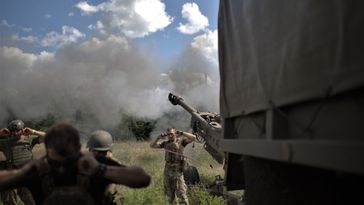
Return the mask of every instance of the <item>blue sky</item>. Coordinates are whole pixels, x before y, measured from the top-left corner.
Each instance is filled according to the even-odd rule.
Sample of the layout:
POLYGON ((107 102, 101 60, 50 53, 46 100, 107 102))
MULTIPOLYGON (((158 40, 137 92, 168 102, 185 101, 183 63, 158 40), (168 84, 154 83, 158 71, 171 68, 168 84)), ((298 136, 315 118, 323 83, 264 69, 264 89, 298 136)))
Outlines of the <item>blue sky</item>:
POLYGON ((139 117, 156 119, 176 108, 167 101, 169 91, 181 95, 196 107, 202 107, 208 111, 218 112, 219 88, 217 46, 217 26, 218 0, 196 0, 192 1, 172 0, 110 0, 104 1, 94 0, 90 1, 62 0, 0 0, 0 114, 0 123, 5 121, 9 116, 15 115, 24 120, 43 118, 50 113, 56 115, 62 121, 72 120, 76 113, 85 113, 86 123, 109 128, 120 121, 120 113, 139 117))
MULTIPOLYGON (((81 5, 81 1, 37 0, 1 0, 0 25, 1 23, 1 45, 12 46, 19 47, 28 52, 39 52, 44 51, 55 52, 58 48, 56 44, 49 45, 45 46, 46 43, 40 44, 39 41, 51 32, 62 33, 62 26, 67 26, 80 32, 83 35, 72 42, 84 41, 99 33, 100 29, 90 29, 90 25, 94 25, 104 17, 103 23, 106 23, 105 15, 112 13, 117 13, 117 11, 111 11, 107 9, 100 9, 99 11, 86 14, 84 9, 79 5, 97 6, 101 4, 111 3, 111 1, 98 1, 100 0, 85 1, 81 5), (35 37, 39 40, 35 42, 35 37)), ((159 3, 165 5, 164 14, 170 18, 168 25, 161 25, 153 31, 145 31, 149 33, 139 36, 128 36, 129 39, 138 43, 154 47, 157 52, 163 57, 168 58, 174 57, 180 53, 184 48, 190 44, 193 38, 209 30, 214 31, 217 27, 217 20, 218 0, 199 0, 193 1, 171 0, 163 1, 155 0, 151 5, 159 3), (193 33, 189 34, 182 33, 177 29, 180 23, 184 24, 188 23, 188 19, 182 17, 181 13, 183 5, 193 3, 198 6, 199 12, 208 19, 208 25, 193 33)), ((120 26, 110 27, 109 34, 124 35, 120 30, 120 26)), ((132 9, 132 1, 128 0, 118 1, 113 2, 127 2, 118 4, 123 5, 131 7, 126 9, 132 9)), ((156 21, 162 19, 162 15, 154 20, 156 21)), ((116 16, 123 17, 123 14, 115 14, 116 16)))

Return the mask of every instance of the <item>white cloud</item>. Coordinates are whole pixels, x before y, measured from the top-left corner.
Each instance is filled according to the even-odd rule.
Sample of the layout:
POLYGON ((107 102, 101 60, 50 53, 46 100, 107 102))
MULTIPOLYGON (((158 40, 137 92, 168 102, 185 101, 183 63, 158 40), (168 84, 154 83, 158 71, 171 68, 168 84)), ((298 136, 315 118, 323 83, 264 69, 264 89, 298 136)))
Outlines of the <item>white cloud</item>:
POLYGON ((34 43, 38 42, 38 38, 34 36, 27 36, 23 37, 20 39, 28 43, 34 43))
POLYGON ((217 66, 218 64, 218 34, 217 30, 211 31, 208 30, 207 32, 201 35, 195 37, 191 43, 191 47, 197 50, 203 54, 209 61, 213 63, 217 66))
POLYGON ((68 16, 72 17, 70 16, 74 16, 74 13, 73 12, 69 12, 68 15, 68 16))
POLYGON ((95 25, 91 24, 87 27, 91 30, 97 30, 102 34, 106 34, 105 26, 103 25, 101 21, 97 21, 95 25))
POLYGON ((177 28, 181 33, 188 34, 193 34, 205 29, 209 26, 209 23, 207 17, 202 14, 199 9, 198 5, 194 3, 186 3, 185 5, 184 3, 181 13, 182 13, 182 17, 186 19, 187 23, 185 24, 179 23, 179 27, 177 28))
POLYGON ((92 24, 87 27, 91 30, 95 29, 100 30, 104 28, 104 26, 101 21, 97 21, 95 25, 92 25, 92 24))
POLYGON ((54 60, 54 53, 52 53, 45 51, 41 51, 39 55, 38 54, 38 59, 44 61, 49 61, 54 60))
POLYGON ((19 36, 19 34, 14 34, 11 36, 11 40, 17 41, 21 41, 34 44, 38 44, 44 47, 60 47, 68 44, 77 42, 80 38, 84 38, 85 34, 80 32, 79 30, 73 27, 68 26, 64 25, 66 26, 62 26, 62 31, 61 33, 54 31, 47 33, 44 37, 28 36, 19 36))
POLYGON ((38 42, 38 38, 35 36, 19 36, 18 34, 14 34, 11 36, 11 40, 19 41, 23 41, 29 43, 34 43, 38 42))
POLYGON ((11 36, 11 40, 19 40, 19 38, 20 38, 18 34, 12 34, 11 36))
POLYGON ((32 30, 32 28, 28 28, 26 27, 22 29, 24 32, 31 32, 32 30))
POLYGON ((12 25, 7 22, 7 20, 3 19, 2 19, 0 23, 0 26, 10 27, 14 27, 16 25, 12 25))
POLYGON ((105 27, 105 30, 111 30, 118 29, 122 33, 128 37, 132 38, 136 38, 143 37, 159 30, 161 30, 168 26, 174 19, 168 15, 165 10, 165 4, 160 0, 126 0, 111 0, 95 6, 89 4, 85 2, 81 2, 76 5, 84 14, 89 14, 97 12, 102 12, 104 18, 100 20, 105 27))
POLYGON ((35 54, 24 53, 21 49, 13 47, 0 47, 0 58, 4 64, 8 66, 1 67, 6 70, 2 70, 3 72, 10 71, 18 71, 15 69, 26 69, 32 66, 37 57, 35 54), (11 66, 7 64, 9 63, 11 66), (15 66, 12 65, 15 64, 15 66))
POLYGON ((74 5, 82 11, 82 15, 88 15, 92 13, 94 13, 98 11, 98 8, 89 4, 85 1, 82 1, 78 3, 79 4, 74 5))
POLYGON ((45 13, 44 18, 48 19, 52 18, 52 15, 48 14, 46 14, 45 13))
POLYGON ((77 42, 78 39, 85 37, 85 34, 81 33, 80 31, 73 27, 67 26, 62 26, 62 33, 60 33, 53 31, 46 34, 46 35, 40 42, 43 47, 60 47, 67 44, 77 42))
POLYGON ((150 32, 154 32, 158 30, 158 29, 162 29, 170 24, 172 21, 171 17, 168 16, 165 12, 165 4, 161 2, 158 0, 146 0, 142 1, 137 1, 134 6, 134 9, 136 13, 142 17, 142 18, 148 26, 148 31, 150 32))

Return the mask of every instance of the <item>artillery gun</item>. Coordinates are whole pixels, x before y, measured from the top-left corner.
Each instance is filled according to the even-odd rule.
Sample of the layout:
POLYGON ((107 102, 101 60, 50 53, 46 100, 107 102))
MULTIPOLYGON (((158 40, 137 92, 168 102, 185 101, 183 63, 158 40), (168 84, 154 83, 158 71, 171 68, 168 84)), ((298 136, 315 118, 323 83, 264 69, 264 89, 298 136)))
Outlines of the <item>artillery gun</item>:
POLYGON ((204 149, 218 162, 222 164, 224 161, 224 153, 220 150, 219 143, 222 137, 222 126, 220 125, 221 119, 219 114, 208 112, 200 112, 191 106, 186 103, 182 97, 169 93, 168 98, 170 102, 174 105, 179 105, 191 114, 191 127, 194 133, 197 137, 197 141, 204 144, 204 149))
MULTIPOLYGON (((199 143, 203 143, 204 148, 215 160, 221 164, 225 164, 225 156, 224 152, 220 148, 220 142, 222 138, 222 132, 221 119, 220 115, 216 113, 206 112, 201 112, 186 103, 182 97, 169 93, 168 98, 170 102, 174 105, 179 105, 191 114, 191 118, 190 127, 192 128, 193 134, 195 134, 199 143)), ((215 195, 223 195, 230 201, 236 201, 237 199, 233 196, 223 190, 224 179, 219 175, 215 176, 215 181, 210 184, 208 188, 209 192, 215 195)), ((184 170, 184 174, 186 182, 193 181, 198 178, 199 181, 198 171, 194 166, 189 166, 185 172, 184 170)))

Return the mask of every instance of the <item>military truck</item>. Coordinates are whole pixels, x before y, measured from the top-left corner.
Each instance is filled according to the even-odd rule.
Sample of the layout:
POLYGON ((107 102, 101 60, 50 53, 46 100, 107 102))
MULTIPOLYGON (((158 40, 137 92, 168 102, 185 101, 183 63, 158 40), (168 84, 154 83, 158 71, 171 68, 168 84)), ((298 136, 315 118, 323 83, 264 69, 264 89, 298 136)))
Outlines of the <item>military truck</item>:
POLYGON ((228 190, 242 188, 246 190, 246 204, 348 204, 352 199, 362 204, 361 189, 363 185, 364 165, 364 37, 364 1, 333 0, 300 0, 296 1, 284 0, 271 1, 265 0, 225 0, 220 2, 218 28, 219 41, 220 85, 220 113, 222 117, 223 137, 220 143, 221 149, 227 153, 226 186, 228 190))
POLYGON ((245 190, 242 202, 248 205, 265 204, 364 204, 363 192, 364 178, 364 2, 351 0, 278 0, 274 1, 264 0, 225 0, 220 2, 218 26, 220 82, 220 109, 222 132, 214 141, 214 147, 225 155, 225 172, 224 185, 227 190, 245 190))

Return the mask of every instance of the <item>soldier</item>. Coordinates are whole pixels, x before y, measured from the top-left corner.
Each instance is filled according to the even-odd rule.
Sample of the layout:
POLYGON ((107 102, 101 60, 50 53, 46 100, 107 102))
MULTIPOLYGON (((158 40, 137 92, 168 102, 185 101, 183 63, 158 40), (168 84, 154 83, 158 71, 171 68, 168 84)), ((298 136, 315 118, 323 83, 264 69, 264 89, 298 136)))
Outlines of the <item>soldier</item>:
MULTIPOLYGON (((6 158, 6 161, 3 168, 10 169, 19 168, 27 162, 33 159, 33 155, 32 150, 35 145, 40 143, 44 141, 45 132, 34 130, 25 126, 23 121, 19 120, 14 120, 9 123, 7 128, 0 129, 0 151, 3 152, 6 158)), ((34 204, 33 199, 28 189, 22 188, 17 189, 10 190, 1 193, 1 200, 4 205, 10 205, 17 204, 21 203, 19 197, 23 203, 28 205, 34 204)))
POLYGON ((175 202, 176 195, 181 200, 181 204, 189 205, 187 194, 187 187, 184 180, 183 175, 183 169, 186 163, 183 154, 184 147, 188 144, 196 140, 196 136, 190 133, 186 132, 179 131, 174 128, 167 128, 166 133, 163 133, 150 143, 150 148, 165 148, 165 157, 164 180, 164 186, 165 192, 168 198, 169 203, 171 204, 175 202), (168 136, 168 141, 160 141, 166 136, 168 136), (179 137, 181 136, 186 138, 179 137))
MULTIPOLYGON (((98 130, 91 133, 87 146, 90 152, 92 152, 94 156, 102 156, 112 160, 121 165, 121 164, 117 159, 113 158, 112 153, 112 149, 111 149, 113 142, 112 136, 109 132, 102 130, 98 130)), ((105 197, 103 201, 103 205, 111 205, 122 204, 124 200, 124 198, 120 190, 118 190, 116 184, 110 184, 107 188, 106 192, 105 193, 105 197)))
POLYGON ((79 133, 75 128, 67 124, 57 124, 49 129, 46 134, 45 141, 46 155, 40 159, 30 161, 19 169, 13 170, 6 170, 0 171, 0 191, 6 190, 15 187, 27 187, 31 192, 34 198, 35 204, 43 204, 44 200, 55 191, 69 187, 78 187, 84 190, 92 197, 96 204, 102 204, 106 187, 112 183, 122 184, 132 188, 141 188, 149 185, 151 178, 142 168, 136 166, 124 167, 117 164, 113 161, 104 157, 99 156, 95 157, 90 153, 84 154, 80 152, 81 146, 79 133))

